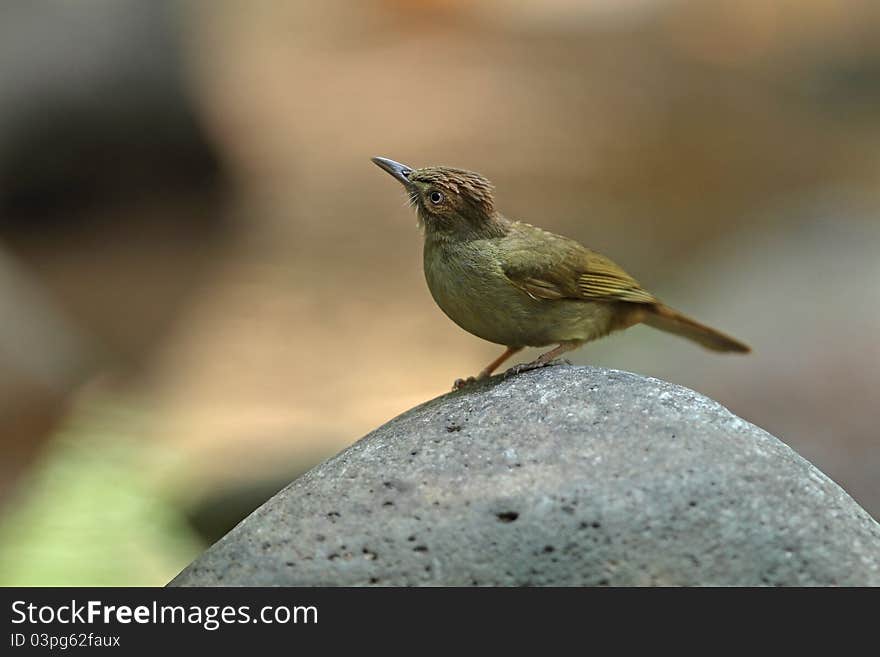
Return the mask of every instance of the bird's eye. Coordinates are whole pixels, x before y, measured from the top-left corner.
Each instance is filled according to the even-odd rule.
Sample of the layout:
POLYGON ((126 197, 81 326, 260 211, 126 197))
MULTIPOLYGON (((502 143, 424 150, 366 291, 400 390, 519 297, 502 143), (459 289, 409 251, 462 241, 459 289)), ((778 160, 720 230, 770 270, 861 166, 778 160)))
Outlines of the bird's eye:
POLYGON ((438 191, 433 191, 429 197, 431 202, 435 205, 441 203, 443 199, 443 195, 438 191))

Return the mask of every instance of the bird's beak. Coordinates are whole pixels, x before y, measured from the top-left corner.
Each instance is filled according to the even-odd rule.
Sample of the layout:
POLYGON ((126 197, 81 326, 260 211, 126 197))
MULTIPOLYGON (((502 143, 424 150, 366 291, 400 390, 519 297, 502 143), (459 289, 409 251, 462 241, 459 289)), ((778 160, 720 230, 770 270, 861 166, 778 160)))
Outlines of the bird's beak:
POLYGON ((400 163, 387 158, 379 157, 373 157, 371 161, 384 170, 408 188, 412 185, 407 177, 413 172, 412 168, 400 163))

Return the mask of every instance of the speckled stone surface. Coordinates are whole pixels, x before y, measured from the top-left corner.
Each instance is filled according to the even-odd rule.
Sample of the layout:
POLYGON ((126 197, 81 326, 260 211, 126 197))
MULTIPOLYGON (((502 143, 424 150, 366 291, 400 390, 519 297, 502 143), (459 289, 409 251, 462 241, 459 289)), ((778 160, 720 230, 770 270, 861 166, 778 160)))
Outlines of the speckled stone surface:
POLYGON ((432 400, 388 422, 335 457, 309 471, 263 505, 176 577, 170 585, 627 585, 880 585, 880 526, 836 484, 777 439, 690 389, 624 372, 560 365, 488 382, 432 400))

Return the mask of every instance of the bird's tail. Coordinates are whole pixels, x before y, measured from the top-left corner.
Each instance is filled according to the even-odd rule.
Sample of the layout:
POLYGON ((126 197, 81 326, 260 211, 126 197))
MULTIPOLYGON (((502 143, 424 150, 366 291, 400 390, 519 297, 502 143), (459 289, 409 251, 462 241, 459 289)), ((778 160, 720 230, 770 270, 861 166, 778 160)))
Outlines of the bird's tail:
POLYGON ((690 339, 711 350, 722 352, 750 353, 750 347, 741 342, 714 329, 698 322, 661 303, 657 303, 647 308, 648 311, 642 321, 655 328, 690 339))

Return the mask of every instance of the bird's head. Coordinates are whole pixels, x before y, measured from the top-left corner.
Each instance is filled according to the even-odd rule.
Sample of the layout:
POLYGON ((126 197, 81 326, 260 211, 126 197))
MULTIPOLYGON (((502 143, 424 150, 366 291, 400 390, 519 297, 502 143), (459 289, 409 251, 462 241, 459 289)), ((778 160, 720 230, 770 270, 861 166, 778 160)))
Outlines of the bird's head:
POLYGON ((495 210, 492 184, 483 176, 474 172, 456 168, 437 166, 415 169, 386 158, 374 157, 372 161, 403 184, 418 215, 420 224, 430 233, 450 233, 462 237, 467 237, 498 234, 502 220, 495 210))

